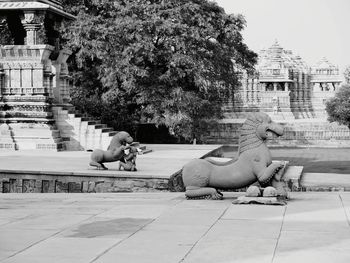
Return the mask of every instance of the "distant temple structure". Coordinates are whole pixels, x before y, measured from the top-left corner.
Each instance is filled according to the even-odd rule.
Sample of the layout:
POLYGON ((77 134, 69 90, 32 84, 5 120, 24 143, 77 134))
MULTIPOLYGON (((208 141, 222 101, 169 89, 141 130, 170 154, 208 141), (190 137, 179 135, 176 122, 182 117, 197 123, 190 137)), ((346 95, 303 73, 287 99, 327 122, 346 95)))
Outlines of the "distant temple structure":
POLYGON ((325 105, 326 100, 334 96, 338 89, 342 80, 337 67, 324 58, 318 63, 311 68, 302 60, 300 56, 295 55, 289 50, 284 50, 276 41, 269 49, 260 51, 256 75, 250 76, 243 74, 242 79, 242 86, 233 101, 233 105, 239 110, 256 108, 262 111, 269 113, 274 120, 286 120, 310 118, 326 118, 325 105))
POLYGON ((239 127, 249 112, 263 111, 270 115, 273 120, 284 124, 286 133, 278 143, 287 144, 311 143, 316 144, 334 139, 336 144, 350 139, 350 133, 347 127, 331 124, 327 120, 327 114, 325 108, 326 101, 335 95, 339 88, 342 80, 338 67, 331 63, 325 58, 321 59, 316 65, 309 67, 299 55, 294 55, 292 51, 283 49, 276 40, 271 47, 259 53, 258 61, 255 74, 249 75, 245 72, 241 73, 241 85, 232 98, 227 101, 224 107, 225 113, 225 118, 218 127, 205 136, 205 142, 226 143, 237 143, 239 127))

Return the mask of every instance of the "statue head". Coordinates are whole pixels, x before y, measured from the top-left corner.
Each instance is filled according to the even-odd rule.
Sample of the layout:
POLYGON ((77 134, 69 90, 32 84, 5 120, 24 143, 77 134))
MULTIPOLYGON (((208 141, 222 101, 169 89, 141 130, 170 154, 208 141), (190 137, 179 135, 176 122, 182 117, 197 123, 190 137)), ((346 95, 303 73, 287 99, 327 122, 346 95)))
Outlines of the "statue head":
POLYGON ((118 136, 119 141, 122 145, 131 144, 133 141, 133 139, 128 132, 122 131, 120 132, 118 132, 116 136, 118 136))
POLYGON ((283 136, 283 127, 278 124, 273 122, 269 116, 265 113, 261 112, 258 112, 253 114, 249 114, 246 121, 244 123, 241 128, 241 133, 239 143, 239 154, 249 149, 255 148, 259 146, 267 140, 270 136, 271 133, 277 136, 283 136))

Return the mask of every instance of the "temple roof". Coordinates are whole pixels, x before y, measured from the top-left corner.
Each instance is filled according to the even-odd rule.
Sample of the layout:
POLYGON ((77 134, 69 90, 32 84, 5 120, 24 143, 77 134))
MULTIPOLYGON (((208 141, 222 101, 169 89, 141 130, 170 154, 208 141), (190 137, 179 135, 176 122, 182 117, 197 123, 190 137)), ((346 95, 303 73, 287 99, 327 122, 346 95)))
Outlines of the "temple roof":
POLYGON ((312 68, 319 69, 337 69, 338 67, 331 63, 327 58, 323 57, 320 61, 315 64, 312 68))
POLYGON ((39 10, 48 10, 59 15, 69 19, 73 19, 76 18, 72 15, 64 11, 62 7, 62 1, 60 0, 24 0, 20 1, 16 0, 0 0, 0 11, 17 10, 33 10, 31 11, 39 10))
POLYGON ((309 66, 305 63, 300 56, 296 55, 290 50, 283 49, 276 40, 275 43, 269 48, 260 52, 259 55, 258 70, 269 69, 284 69, 282 68, 292 69, 298 71, 307 71, 309 66))

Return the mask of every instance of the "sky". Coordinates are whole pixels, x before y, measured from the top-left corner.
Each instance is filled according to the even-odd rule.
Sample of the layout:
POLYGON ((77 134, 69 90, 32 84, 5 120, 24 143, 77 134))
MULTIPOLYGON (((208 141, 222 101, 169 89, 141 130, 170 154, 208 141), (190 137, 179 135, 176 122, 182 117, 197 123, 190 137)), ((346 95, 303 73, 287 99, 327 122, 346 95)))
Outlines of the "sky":
POLYGON ((246 18, 247 25, 242 33, 245 41, 249 48, 257 52, 262 49, 270 47, 276 39, 283 48, 292 50, 294 54, 299 55, 306 61, 309 66, 316 64, 321 58, 325 57, 332 63, 339 66, 342 72, 346 66, 350 65, 350 0, 215 0, 217 4, 225 9, 226 13, 241 14, 246 18))

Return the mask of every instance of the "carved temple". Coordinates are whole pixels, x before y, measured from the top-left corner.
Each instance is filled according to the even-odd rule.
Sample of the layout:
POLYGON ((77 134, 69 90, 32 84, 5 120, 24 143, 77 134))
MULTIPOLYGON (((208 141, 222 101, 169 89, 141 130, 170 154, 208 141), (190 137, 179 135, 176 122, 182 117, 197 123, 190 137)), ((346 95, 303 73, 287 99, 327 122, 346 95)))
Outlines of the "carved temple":
POLYGON ((317 64, 310 67, 304 62, 300 56, 294 55, 292 51, 284 49, 276 42, 270 48, 260 51, 255 73, 250 75, 245 72, 241 73, 241 85, 233 97, 226 101, 224 107, 225 117, 218 129, 213 129, 205 137, 205 142, 224 143, 236 143, 238 139, 238 130, 248 113, 261 111, 267 113, 275 121, 282 123, 285 127, 285 134, 278 143, 287 144, 298 144, 303 143, 321 144, 325 142, 334 140, 336 144, 350 139, 350 133, 348 128, 337 124, 330 124, 327 120, 327 114, 325 108, 325 102, 336 94, 342 81, 338 67, 334 65, 325 58, 321 59, 317 64))
POLYGON ((257 108, 262 111, 267 112, 274 120, 286 120, 312 118, 321 118, 326 119, 325 104, 326 100, 334 96, 337 91, 342 80, 337 67, 324 58, 314 66, 310 67, 302 60, 300 56, 295 55, 289 50, 284 50, 276 41, 268 50, 262 50, 259 54, 259 61, 257 67, 257 72, 254 76, 242 75, 242 84, 239 92, 232 102, 235 107, 239 110, 257 108))
POLYGON ((10 1, 0 0, 0 135, 0 149, 15 150, 85 150, 97 148, 106 148, 115 132, 100 123, 83 116, 76 114, 73 106, 69 104, 70 98, 70 84, 68 71, 67 60, 71 52, 60 47, 60 28, 64 21, 69 21, 76 18, 63 10, 60 0, 10 1))

